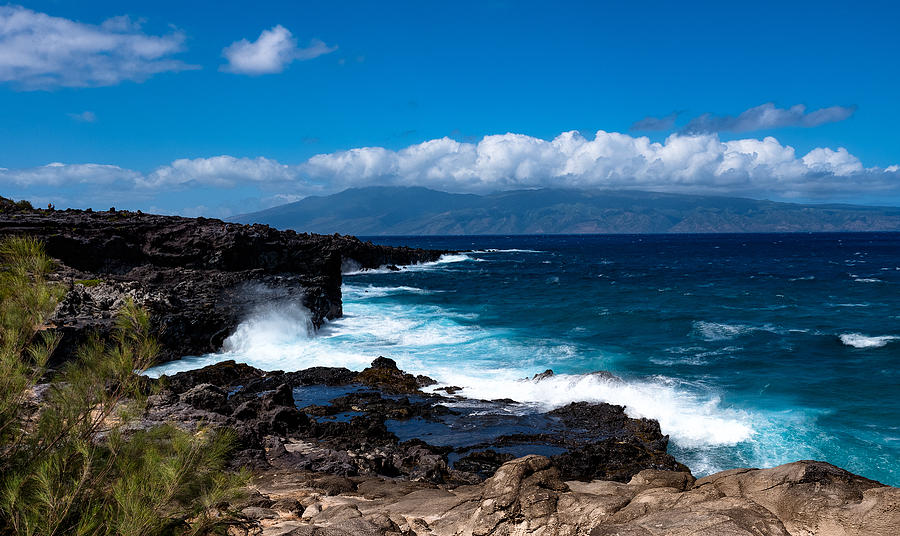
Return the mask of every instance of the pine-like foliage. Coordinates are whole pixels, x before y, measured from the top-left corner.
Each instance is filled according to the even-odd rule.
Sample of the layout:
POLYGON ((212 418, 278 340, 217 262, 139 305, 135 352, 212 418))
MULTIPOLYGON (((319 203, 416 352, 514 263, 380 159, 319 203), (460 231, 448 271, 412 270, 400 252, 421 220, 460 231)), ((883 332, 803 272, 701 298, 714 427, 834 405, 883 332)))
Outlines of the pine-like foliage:
POLYGON ((0 535, 12 534, 28 536, 83 535, 150 536, 160 534, 203 534, 223 531, 230 518, 221 507, 247 479, 245 473, 229 473, 223 469, 234 437, 228 431, 204 430, 193 435, 171 426, 142 430, 128 427, 141 410, 148 389, 146 380, 138 374, 152 365, 158 349, 151 333, 148 313, 130 303, 119 314, 113 334, 106 340, 94 337, 79 349, 78 359, 65 365, 48 379, 47 361, 58 343, 58 336, 43 328, 65 290, 47 279, 54 265, 39 241, 26 237, 12 237, 0 241, 0 535))

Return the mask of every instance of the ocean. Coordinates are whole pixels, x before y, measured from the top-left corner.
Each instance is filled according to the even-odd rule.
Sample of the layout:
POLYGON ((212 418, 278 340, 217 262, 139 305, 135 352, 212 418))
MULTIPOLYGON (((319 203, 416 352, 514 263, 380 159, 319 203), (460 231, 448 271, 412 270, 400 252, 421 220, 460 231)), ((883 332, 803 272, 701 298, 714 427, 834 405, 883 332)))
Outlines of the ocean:
POLYGON ((434 262, 393 271, 385 269, 344 274, 344 316, 313 333, 306 311, 294 304, 276 302, 251 314, 217 354, 187 357, 150 370, 151 375, 167 374, 232 358, 267 370, 296 370, 314 366, 341 366, 361 370, 380 354, 395 359, 401 368, 463 389, 458 394, 480 399, 510 398, 523 403, 519 411, 540 412, 574 401, 601 401, 624 405, 629 416, 655 418, 671 439, 669 451, 699 476, 734 467, 767 467, 801 459, 821 459, 886 484, 900 485, 900 233, 833 234, 527 236, 371 237, 377 243, 461 251, 434 262), (557 374, 539 383, 528 379, 548 368, 557 374), (616 377, 589 374, 601 370, 612 372, 616 377))

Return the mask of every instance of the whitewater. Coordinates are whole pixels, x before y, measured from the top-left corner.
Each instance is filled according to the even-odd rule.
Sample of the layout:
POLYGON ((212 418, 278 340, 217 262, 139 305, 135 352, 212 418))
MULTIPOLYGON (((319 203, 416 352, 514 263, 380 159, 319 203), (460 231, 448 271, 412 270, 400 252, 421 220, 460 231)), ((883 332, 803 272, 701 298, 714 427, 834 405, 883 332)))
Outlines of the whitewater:
POLYGON ((604 402, 623 405, 630 416, 656 419, 671 439, 670 452, 700 475, 734 467, 767 466, 805 458, 822 459, 886 483, 900 484, 900 412, 892 388, 900 370, 900 331, 897 327, 897 296, 875 288, 900 284, 898 235, 824 235, 812 238, 793 235, 756 235, 740 237, 470 237, 381 239, 382 243, 461 250, 436 262, 402 268, 361 271, 348 264, 342 288, 344 315, 315 331, 303 306, 276 300, 250 313, 217 354, 187 357, 149 371, 151 375, 169 374, 231 359, 267 370, 297 370, 314 366, 340 366, 360 371, 380 354, 392 358, 406 371, 431 376, 442 386, 460 386, 458 394, 475 399, 509 398, 520 402, 517 412, 542 412, 575 401, 604 402), (556 374, 539 382, 530 378, 550 367, 556 374))

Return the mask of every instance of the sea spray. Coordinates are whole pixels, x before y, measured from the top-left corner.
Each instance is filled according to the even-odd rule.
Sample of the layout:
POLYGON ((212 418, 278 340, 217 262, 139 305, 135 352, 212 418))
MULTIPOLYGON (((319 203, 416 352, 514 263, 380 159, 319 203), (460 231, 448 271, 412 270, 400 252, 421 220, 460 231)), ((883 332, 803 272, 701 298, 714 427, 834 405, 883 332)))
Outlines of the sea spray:
POLYGON ((624 405, 629 415, 656 418, 671 437, 669 451, 699 475, 731 467, 770 466, 799 459, 822 459, 868 477, 900 485, 900 446, 896 424, 900 416, 900 401, 893 394, 900 379, 897 357, 900 271, 900 234, 859 235, 613 236, 531 237, 432 237, 372 240, 389 243, 450 250, 473 250, 431 264, 344 276, 344 317, 326 323, 314 336, 282 329, 257 344, 236 344, 217 354, 190 357, 155 370, 173 372, 226 359, 242 360, 261 368, 293 370, 322 365, 364 369, 378 354, 394 358, 403 369, 463 387, 461 394, 479 398, 511 398, 523 402, 509 410, 536 412, 574 400, 603 401, 624 405), (865 252, 868 271, 848 279, 845 261, 855 251, 865 252), (549 367, 557 373, 549 384, 525 379, 549 367), (855 277, 870 277, 876 267, 892 267, 878 272, 878 284, 854 282, 855 277), (611 370, 622 382, 589 375, 596 370, 611 370))

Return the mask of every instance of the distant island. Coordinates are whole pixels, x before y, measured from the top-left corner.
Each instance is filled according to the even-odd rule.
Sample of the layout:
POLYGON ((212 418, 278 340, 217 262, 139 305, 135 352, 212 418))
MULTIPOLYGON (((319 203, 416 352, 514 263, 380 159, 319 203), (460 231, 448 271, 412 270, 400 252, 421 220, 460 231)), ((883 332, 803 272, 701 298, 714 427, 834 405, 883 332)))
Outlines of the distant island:
POLYGON ((321 233, 341 233, 366 236, 387 235, 462 235, 541 234, 813 232, 900 231, 900 207, 882 207, 839 204, 798 204, 741 198, 614 190, 537 189, 508 191, 484 195, 447 193, 420 187, 392 187, 351 188, 333 195, 308 197, 300 201, 233 217, 232 221, 243 223, 264 223, 278 228, 321 233))

